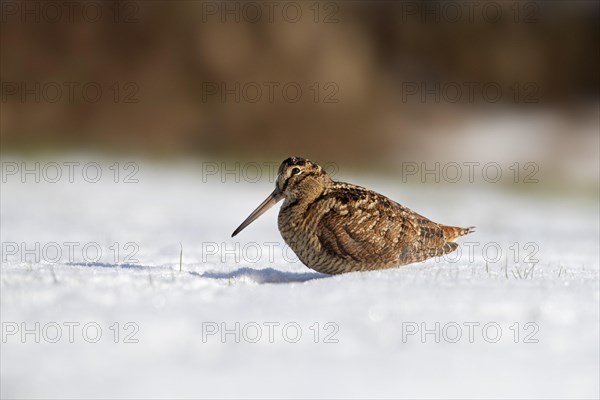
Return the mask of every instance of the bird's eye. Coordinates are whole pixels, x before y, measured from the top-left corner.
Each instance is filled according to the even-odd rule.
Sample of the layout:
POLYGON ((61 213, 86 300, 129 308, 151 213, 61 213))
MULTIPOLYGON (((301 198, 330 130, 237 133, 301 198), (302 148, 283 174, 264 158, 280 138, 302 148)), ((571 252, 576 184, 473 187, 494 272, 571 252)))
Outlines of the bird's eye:
POLYGON ((291 172, 292 172, 292 175, 297 175, 301 173, 301 172, 300 168, 296 167, 294 167, 291 172))

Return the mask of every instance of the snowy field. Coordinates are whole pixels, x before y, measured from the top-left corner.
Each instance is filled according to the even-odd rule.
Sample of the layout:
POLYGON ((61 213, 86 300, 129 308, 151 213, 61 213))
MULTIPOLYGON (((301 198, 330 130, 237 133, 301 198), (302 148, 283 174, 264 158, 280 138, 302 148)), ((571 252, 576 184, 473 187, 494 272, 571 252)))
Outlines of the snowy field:
POLYGON ((69 183, 68 168, 62 165, 62 178, 52 184, 55 174, 49 166, 37 184, 34 175, 7 174, 14 164, 4 165, 1 199, 2 268, 1 273, 1 398, 185 398, 210 397, 287 398, 310 397, 345 398, 599 398, 599 201, 565 193, 525 192, 494 184, 406 185, 397 179, 338 173, 337 178, 372 188, 438 222, 463 226, 477 225, 477 232, 461 239, 461 254, 385 271, 326 276, 304 267, 284 245, 276 226, 277 206, 232 240, 229 235, 274 187, 268 176, 255 183, 232 176, 208 175, 200 163, 100 163, 102 176, 97 183, 86 182, 96 175, 90 167, 84 180, 81 160, 69 183))

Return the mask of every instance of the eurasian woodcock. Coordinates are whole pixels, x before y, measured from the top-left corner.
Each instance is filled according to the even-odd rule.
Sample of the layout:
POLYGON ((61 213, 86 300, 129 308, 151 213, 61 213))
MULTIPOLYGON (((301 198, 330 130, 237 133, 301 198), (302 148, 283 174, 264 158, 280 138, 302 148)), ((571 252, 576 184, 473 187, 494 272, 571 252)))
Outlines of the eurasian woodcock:
POLYGON ((454 240, 473 231, 473 227, 465 228, 437 224, 392 200, 380 194, 356 185, 334 181, 319 165, 301 157, 289 157, 279 167, 275 190, 248 217, 233 233, 232 238, 283 198, 284 200, 278 216, 278 226, 283 239, 305 265, 318 272, 330 274, 391 268, 424 260, 452 252, 459 246, 454 240))

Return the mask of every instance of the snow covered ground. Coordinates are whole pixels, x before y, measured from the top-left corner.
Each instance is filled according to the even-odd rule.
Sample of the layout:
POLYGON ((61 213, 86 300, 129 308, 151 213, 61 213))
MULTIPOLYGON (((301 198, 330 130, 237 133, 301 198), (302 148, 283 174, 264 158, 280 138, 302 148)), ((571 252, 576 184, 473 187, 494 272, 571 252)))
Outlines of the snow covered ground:
MULTIPOLYGON (((1 273, 1 398, 80 398, 237 397, 260 398, 336 397, 427 398, 599 398, 599 216, 597 199, 512 190, 496 184, 407 185, 398 180, 346 175, 340 170, 336 177, 372 188, 440 223, 477 227, 476 233, 462 239, 461 254, 391 270, 328 277, 304 267, 284 244, 276 227, 277 206, 232 240, 229 234, 272 190, 271 178, 249 183, 244 176, 209 174, 201 163, 178 164, 106 162, 90 166, 82 176, 86 160, 57 160, 63 176, 54 184, 56 165, 40 164, 40 183, 32 173, 21 180, 22 160, 4 159, 1 201, 2 268, 1 273), (76 161, 71 179, 64 161, 76 161), (97 183, 90 182, 98 169, 103 172, 97 183)), ((36 168, 29 160, 24 167, 36 168)))

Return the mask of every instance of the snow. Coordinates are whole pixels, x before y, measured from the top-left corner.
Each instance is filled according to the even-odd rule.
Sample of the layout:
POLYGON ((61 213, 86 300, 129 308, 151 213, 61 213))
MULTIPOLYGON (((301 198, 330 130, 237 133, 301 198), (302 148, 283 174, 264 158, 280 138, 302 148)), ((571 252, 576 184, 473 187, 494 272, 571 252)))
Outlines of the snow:
POLYGON ((98 183, 88 183, 76 173, 72 184, 65 177, 56 183, 9 175, 2 184, 1 355, 1 398, 201 397, 294 398, 302 397, 371 398, 599 398, 599 216, 597 199, 531 191, 507 190, 500 184, 407 185, 398 180, 338 174, 339 178, 377 190, 437 222, 477 227, 477 232, 462 239, 462 252, 457 260, 432 260, 391 270, 328 276, 304 267, 285 246, 276 228, 277 206, 231 240, 231 232, 271 192, 273 183, 266 179, 253 183, 232 176, 205 176, 199 162, 166 163, 138 161, 137 183, 123 183, 125 160, 120 161, 119 182, 115 184, 110 162, 101 162, 103 177, 98 183), (496 248, 503 250, 500 260, 491 263, 496 248), (96 248, 102 249, 102 257, 95 259, 96 248), (58 248, 62 259, 53 262, 58 248))

